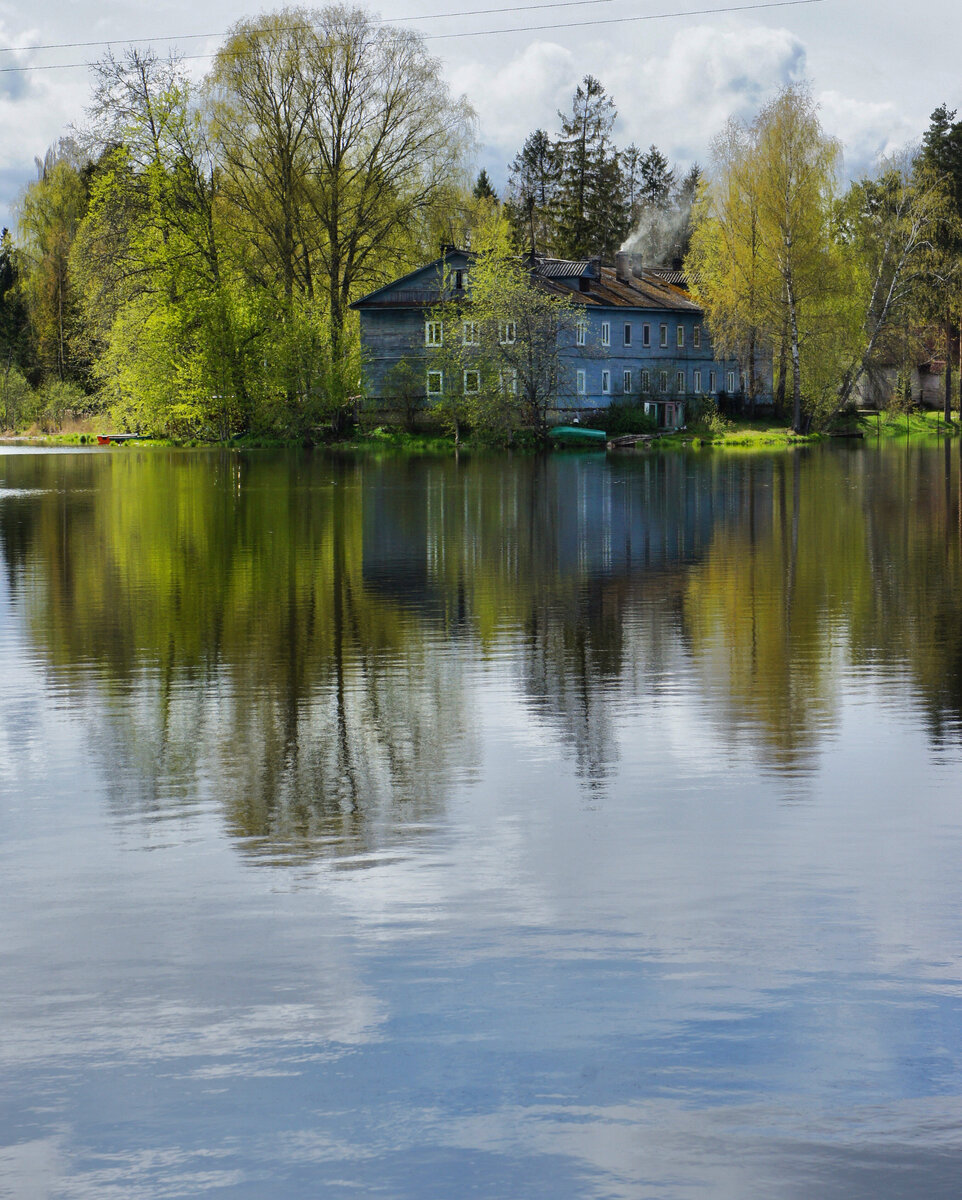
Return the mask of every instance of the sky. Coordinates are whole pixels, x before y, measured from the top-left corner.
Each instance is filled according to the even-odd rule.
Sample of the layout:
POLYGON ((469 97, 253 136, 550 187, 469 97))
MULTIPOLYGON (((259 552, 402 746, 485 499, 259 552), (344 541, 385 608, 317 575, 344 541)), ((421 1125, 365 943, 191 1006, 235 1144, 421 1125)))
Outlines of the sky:
MULTIPOLYGON (((787 82, 808 80, 818 101, 823 127, 842 141, 846 174, 857 177, 881 157, 919 138, 938 103, 962 108, 962 76, 957 67, 957 48, 962 41, 962 7, 949 0, 920 0, 911 6, 891 0, 813 0, 725 12, 723 0, 590 0, 549 5, 536 0, 509 9, 499 0, 388 0, 370 12, 423 32, 453 91, 467 95, 478 114, 480 142, 475 169, 485 168, 498 189, 505 184, 508 165, 530 131, 540 127, 557 133, 559 109, 568 109, 577 84, 589 72, 602 81, 616 106, 615 144, 656 145, 683 169, 706 160, 710 140, 731 114, 748 120, 787 82)), ((162 53, 172 46, 191 56, 212 53, 233 21, 264 10, 216 0, 199 5, 179 0, 159 0, 150 7, 127 0, 39 0, 29 5, 0 0, 0 225, 14 223, 17 197, 35 173, 34 158, 84 118, 91 78, 84 64, 105 53, 103 45, 33 50, 29 46, 116 39, 119 44, 154 44, 162 53), (46 67, 76 63, 63 69, 11 71, 15 67, 46 67)), ((201 76, 210 59, 196 58, 189 68, 201 76)))

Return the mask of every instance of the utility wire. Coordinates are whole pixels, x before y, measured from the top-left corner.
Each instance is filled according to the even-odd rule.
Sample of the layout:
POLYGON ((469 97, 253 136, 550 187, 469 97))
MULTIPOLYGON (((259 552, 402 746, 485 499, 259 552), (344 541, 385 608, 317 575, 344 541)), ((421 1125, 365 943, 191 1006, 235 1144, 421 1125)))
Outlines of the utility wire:
MULTIPOLYGON (((825 3, 827 0, 767 0, 767 2, 623 17, 530 26, 505 27, 497 29, 426 35, 423 40, 428 41, 490 36, 510 33, 547 31, 698 16, 762 10, 825 3)), ((0 68, 0 74, 84 68, 92 66, 90 62, 64 63, 0 68)), ((78 48, 88 46, 106 46, 125 43, 113 42, 71 43, 58 46, 22 48, 18 49, 78 48)), ((608 3, 612 0, 567 0, 567 3, 549 4, 530 7, 563 7, 569 4, 608 3)), ((223 36, 222 34, 194 34, 180 38, 168 37, 153 39, 159 41, 175 41, 206 37, 223 36)), ((216 51, 206 54, 180 56, 180 62, 214 58, 216 51)), ((464 16, 478 14, 458 13, 437 16, 464 16)), ((516 9, 502 10, 478 10, 478 12, 517 11, 516 9)), ((428 18, 408 18, 422 20, 428 18)))
MULTIPOLYGON (((552 2, 527 5, 480 9, 461 12, 449 12, 402 17, 380 22, 385 24, 446 19, 450 18, 522 12, 556 8, 581 7, 613 3, 615 0, 554 0, 552 2)), ((178 36, 166 35, 150 38, 115 38, 110 40, 0 47, 0 53, 11 53, 17 51, 29 51, 121 45, 140 43, 175 42, 225 36, 223 32, 189 34, 178 36)), ((272 32, 275 27, 268 27, 265 32, 272 32)))

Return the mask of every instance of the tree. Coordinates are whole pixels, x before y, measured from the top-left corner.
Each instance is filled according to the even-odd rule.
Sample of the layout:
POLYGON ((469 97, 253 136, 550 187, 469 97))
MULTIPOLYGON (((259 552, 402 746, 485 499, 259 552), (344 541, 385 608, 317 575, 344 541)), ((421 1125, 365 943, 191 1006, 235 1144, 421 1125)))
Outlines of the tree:
POLYGON ((943 221, 945 194, 940 182, 920 168, 916 156, 905 155, 882 164, 875 176, 854 182, 838 208, 839 239, 849 252, 851 287, 863 315, 862 334, 855 358, 846 366, 838 391, 834 412, 838 412, 849 402, 861 379, 879 363, 895 361, 905 368, 906 351, 915 341, 913 334, 920 302, 929 284, 933 241, 943 221))
POLYGON ((934 184, 941 189, 943 201, 939 218, 932 231, 929 269, 931 285, 925 297, 925 308, 930 317, 942 323, 945 345, 944 400, 944 419, 951 421, 952 397, 952 346, 955 324, 962 305, 962 122, 955 122, 956 111, 942 104, 932 113, 930 126, 923 136, 923 143, 917 166, 922 186, 934 184))
POLYGON ((35 348, 42 373, 62 380, 79 376, 85 365, 73 346, 78 313, 77 297, 70 269, 70 255, 73 242, 87 206, 87 193, 83 172, 83 157, 77 145, 69 140, 63 140, 47 151, 43 160, 37 160, 37 179, 26 190, 18 207, 18 241, 21 247, 23 264, 23 288, 35 348))
POLYGON ((764 254, 780 279, 782 294, 780 308, 786 320, 792 368, 793 430, 802 431, 802 345, 807 336, 826 330, 818 322, 827 315, 825 302, 840 295, 841 288, 833 252, 830 223, 840 148, 838 142, 824 133, 817 118, 816 105, 808 87, 795 84, 787 86, 759 113, 752 128, 752 152, 756 171, 760 239, 764 254))
POLYGON ((20 261, 8 228, 4 227, 0 232, 0 370, 7 369, 14 363, 23 364, 26 356, 28 333, 28 319, 20 284, 20 261))
POLYGON ((406 232, 447 197, 450 181, 463 175, 462 163, 473 136, 473 112, 465 100, 451 97, 437 62, 428 55, 418 34, 379 24, 361 9, 334 6, 317 10, 287 9, 237 24, 215 60, 210 80, 216 136, 224 166, 226 193, 254 239, 254 261, 265 283, 276 270, 281 282, 280 302, 288 310, 297 292, 324 305, 333 363, 342 376, 330 382, 345 398, 357 377, 346 327, 349 303, 359 292, 379 284, 406 264, 406 232))
POLYGON ((692 290, 704 308, 716 355, 737 358, 747 373, 749 405, 753 403, 758 393, 758 346, 768 319, 774 316, 764 299, 772 294, 771 266, 762 261, 756 174, 752 169, 749 131, 733 119, 712 142, 709 176, 697 195, 691 212, 692 236, 684 267, 692 290))
POLYGON ((558 151, 546 131, 538 129, 528 136, 509 168, 508 209, 517 245, 534 253, 551 253, 554 247, 560 174, 558 151))
POLYGON ((570 114, 559 113, 562 123, 557 149, 560 171, 558 211, 559 219, 560 252, 568 257, 581 258, 600 254, 610 257, 620 244, 626 230, 619 163, 610 135, 617 115, 614 104, 599 81, 588 74, 575 91, 570 114))
POLYGON ((831 411, 843 362, 850 358, 859 323, 834 228, 835 175, 839 154, 838 143, 822 131, 812 95, 803 85, 789 85, 762 110, 748 129, 732 123, 713 153, 712 172, 697 208, 689 272, 708 311, 709 326, 717 346, 755 345, 760 336, 770 346, 784 346, 780 375, 783 382, 791 359, 793 427, 798 432, 820 411, 831 411), (808 394, 803 415, 803 373, 808 394))
POLYGON ((489 200, 498 201, 498 196, 492 185, 485 169, 482 169, 477 178, 473 191, 473 197, 477 200, 489 200))
POLYGON ((444 345, 432 354, 428 368, 444 372, 443 393, 434 402, 456 429, 466 421, 488 430, 510 431, 519 421, 544 436, 559 395, 572 390, 565 346, 573 342, 579 312, 568 298, 550 294, 540 285, 530 260, 512 254, 509 221, 495 211, 478 234, 478 250, 470 268, 467 298, 443 301, 429 318, 443 323, 444 345))

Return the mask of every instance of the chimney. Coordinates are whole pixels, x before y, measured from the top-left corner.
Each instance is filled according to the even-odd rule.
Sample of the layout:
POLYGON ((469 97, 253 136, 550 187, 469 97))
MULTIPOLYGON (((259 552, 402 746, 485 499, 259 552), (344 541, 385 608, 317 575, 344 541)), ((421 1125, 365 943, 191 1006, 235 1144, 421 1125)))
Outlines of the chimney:
POLYGON ((637 279, 641 280, 643 277, 643 255, 639 252, 632 252, 630 255, 631 269, 632 275, 637 279))
POLYGON ((615 253, 614 258, 616 279, 620 282, 626 283, 630 282, 630 256, 628 252, 620 251, 615 253))

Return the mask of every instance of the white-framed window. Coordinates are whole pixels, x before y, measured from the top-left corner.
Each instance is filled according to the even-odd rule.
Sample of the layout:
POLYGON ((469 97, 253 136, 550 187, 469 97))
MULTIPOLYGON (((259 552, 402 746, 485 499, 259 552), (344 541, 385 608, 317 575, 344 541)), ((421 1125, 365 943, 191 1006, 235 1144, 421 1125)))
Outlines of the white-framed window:
POLYGON ((584 369, 577 369, 576 374, 576 391, 578 395, 586 395, 586 373, 584 369))
POLYGON ((429 370, 426 375, 426 392, 428 396, 438 396, 443 394, 443 372, 440 370, 429 370))
POLYGON ((727 391, 730 393, 734 393, 736 385, 736 372, 730 369, 727 373, 727 391))
POLYGON ((668 326, 665 322, 660 325, 660 348, 667 348, 668 344, 668 326))
POLYGON ((685 328, 681 323, 676 328, 676 343, 678 348, 684 348, 685 344, 685 328))
POLYGON ((624 346, 631 346, 632 336, 632 328, 631 324, 626 322, 624 325, 624 346))
POLYGON ((626 394, 630 394, 632 389, 632 384, 631 371, 627 369, 623 373, 623 392, 626 394))
POLYGON ((701 346, 701 328, 700 324, 696 324, 693 329, 693 347, 698 350, 701 346))
POLYGON ((439 321, 426 321, 425 326, 425 346, 443 346, 443 323, 439 321))
POLYGON ((662 392, 667 392, 668 388, 668 371, 661 371, 659 374, 659 390, 662 392))
POLYGON ((676 392, 681 394, 685 392, 685 386, 686 382, 684 370, 678 370, 676 373, 676 392))
POLYGON ((467 320, 463 322, 463 331, 462 340, 464 345, 469 346, 478 346, 480 343, 480 330, 477 322, 467 320))
POLYGON ((576 344, 579 346, 585 346, 587 338, 588 325, 586 320, 582 319, 577 323, 576 344))
POLYGON ((464 371, 463 377, 464 395, 477 395, 480 391, 480 371, 476 369, 469 369, 464 371))
POLYGON ((702 391, 702 373, 700 369, 695 369, 693 372, 693 378, 692 389, 694 394, 699 395, 702 391))
POLYGON ((641 391, 644 393, 649 393, 651 389, 650 377, 650 373, 648 369, 643 369, 641 372, 640 381, 641 391))
POLYGON ((604 369, 601 373, 601 390, 603 394, 610 394, 610 370, 604 369))
POLYGON ((610 346, 610 322, 605 321, 601 325, 601 345, 606 347, 610 346))
POLYGON ((648 348, 651 344, 651 329, 650 324, 644 323, 642 327, 642 345, 648 348))
POLYGON ((504 345, 516 343, 516 322, 513 321, 499 322, 499 342, 504 345))
POLYGON ((459 269, 454 272, 455 284, 455 288, 458 290, 462 290, 465 285, 467 275, 467 271, 464 269, 459 269))
POLYGON ((517 370, 514 368, 505 368, 500 372, 499 379, 499 384, 501 392, 506 394, 513 395, 517 395, 517 370))
POLYGON ((715 394, 717 390, 717 373, 713 370, 709 372, 709 394, 715 394))

